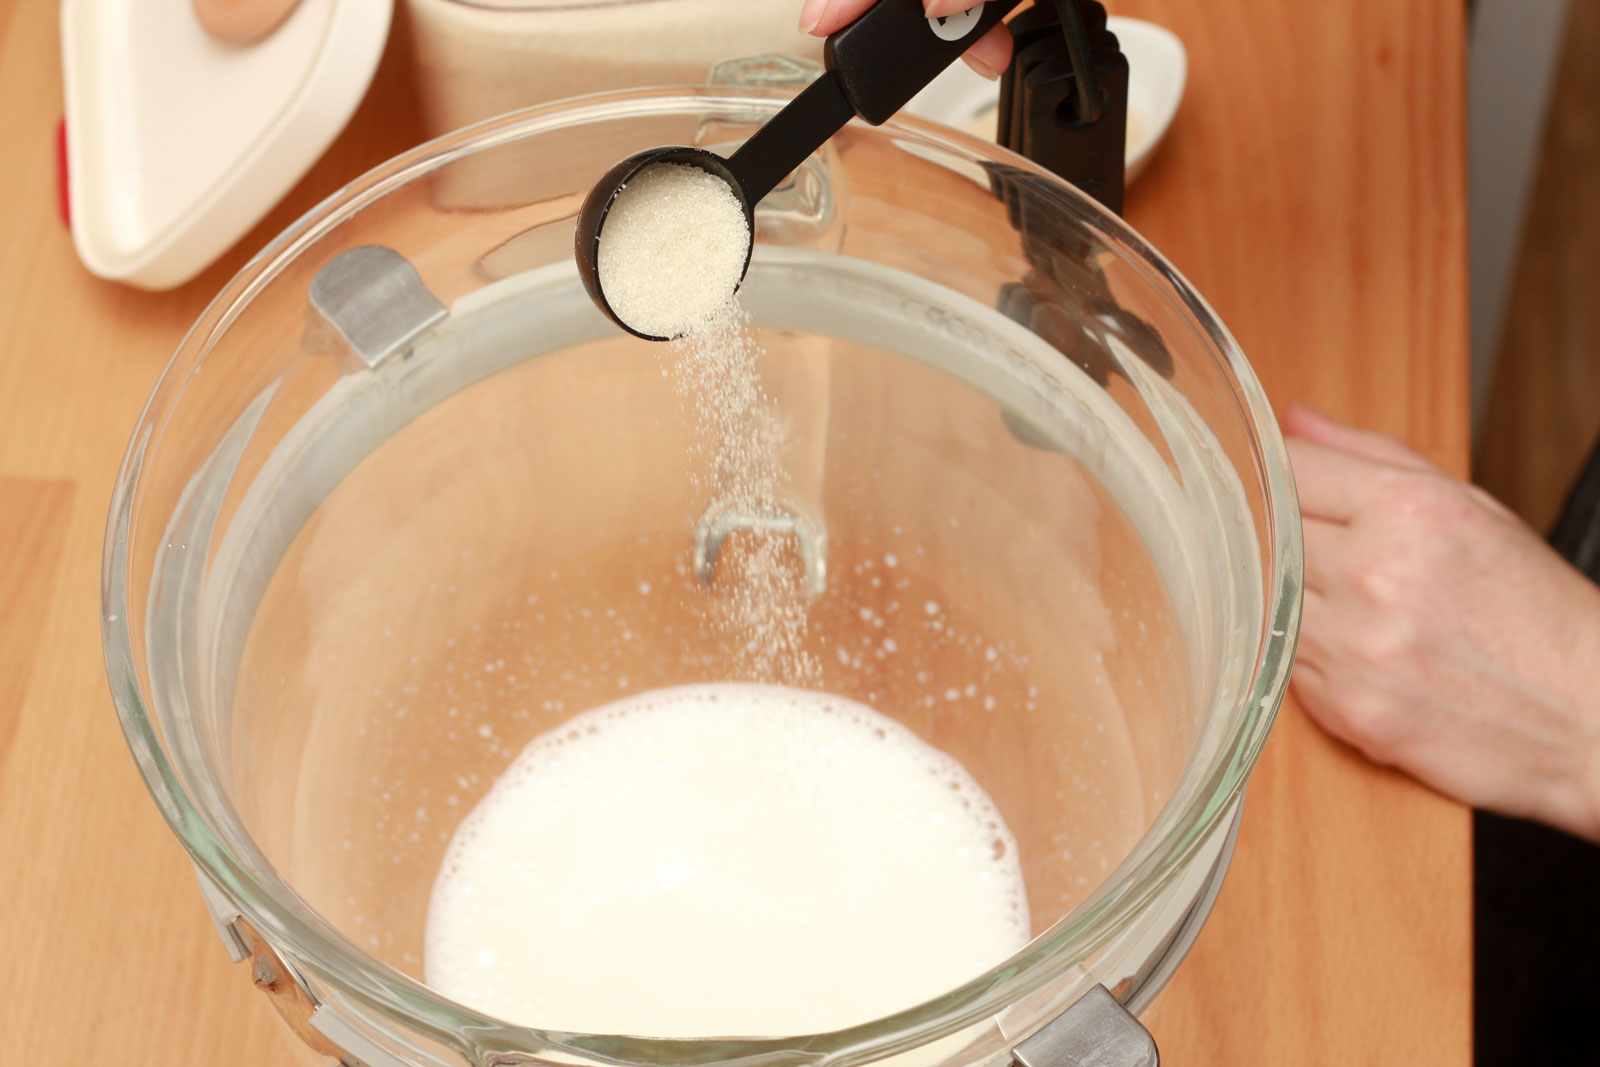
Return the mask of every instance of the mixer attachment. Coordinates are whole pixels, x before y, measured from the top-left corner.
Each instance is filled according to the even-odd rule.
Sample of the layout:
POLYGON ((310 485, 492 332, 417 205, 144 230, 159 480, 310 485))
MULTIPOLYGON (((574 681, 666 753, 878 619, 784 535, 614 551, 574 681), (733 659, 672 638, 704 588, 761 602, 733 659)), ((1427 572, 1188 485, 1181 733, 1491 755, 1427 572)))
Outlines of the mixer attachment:
POLYGON ((710 586, 715 578, 718 557, 728 537, 740 531, 759 537, 783 536, 795 538, 804 570, 804 588, 812 596, 821 594, 826 588, 827 535, 825 527, 792 501, 780 498, 771 512, 756 512, 727 501, 713 503, 702 515, 696 524, 693 549, 693 571, 702 582, 710 586))

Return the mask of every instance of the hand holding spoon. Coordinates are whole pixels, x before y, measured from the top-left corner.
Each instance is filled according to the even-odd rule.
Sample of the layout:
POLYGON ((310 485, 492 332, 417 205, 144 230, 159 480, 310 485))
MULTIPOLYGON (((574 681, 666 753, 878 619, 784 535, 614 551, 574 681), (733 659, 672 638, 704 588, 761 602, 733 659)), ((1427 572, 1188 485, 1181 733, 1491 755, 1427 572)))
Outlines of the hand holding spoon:
POLYGON ((653 341, 669 337, 633 327, 612 307, 601 284, 600 245, 607 217, 624 187, 648 168, 665 163, 694 167, 723 181, 742 207, 750 236, 739 278, 747 267, 754 236, 753 207, 854 116, 876 126, 887 120, 1021 1, 991 0, 950 16, 927 18, 920 0, 880 0, 855 21, 827 38, 824 53, 826 71, 726 159, 706 150, 681 146, 661 147, 634 154, 609 169, 584 200, 575 225, 575 258, 584 287, 601 311, 628 332, 653 341))

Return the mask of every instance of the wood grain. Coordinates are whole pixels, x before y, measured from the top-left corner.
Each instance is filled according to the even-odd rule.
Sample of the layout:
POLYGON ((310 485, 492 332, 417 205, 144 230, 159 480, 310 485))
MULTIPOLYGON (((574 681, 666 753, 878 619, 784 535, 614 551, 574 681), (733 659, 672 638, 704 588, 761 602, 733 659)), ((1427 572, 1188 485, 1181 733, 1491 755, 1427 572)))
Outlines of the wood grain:
MULTIPOLYGON (((1269 3, 1195 5, 1151 0, 1117 7, 1173 28, 1190 46, 1190 86, 1168 142, 1128 197, 1127 216, 1195 283, 1232 329, 1275 404, 1306 402, 1354 422, 1401 436, 1447 468, 1466 474, 1468 393, 1461 4, 1448 2, 1337 5, 1269 3)), ((1151 1021, 1168 1063, 1466 1063, 1471 1059, 1470 826, 1465 811, 1364 763, 1315 729, 1291 699, 1252 781, 1239 848, 1216 911, 1151 1021)))
MULTIPOLYGON (((252 249, 356 173, 421 140, 403 8, 374 92, 330 152, 280 206, 216 267, 175 293, 140 293, 88 277, 54 213, 53 129, 61 108, 56 4, 43 0, 0 4, 0 140, 12 153, 0 175, 4 233, 0 252, 0 475, 49 484, 42 528, 60 555, 51 575, 44 552, 27 552, 21 580, 48 602, 26 616, 7 598, 4 625, 33 643, 0 776, 0 1062, 267 1065, 288 1060, 288 1046, 245 969, 230 967, 205 917, 186 861, 142 789, 106 694, 97 623, 100 538, 119 455, 160 367, 205 302, 252 249)), ((1462 5, 1458 0, 1359 0, 1334 6, 1287 0, 1126 0, 1116 10, 1172 26, 1190 46, 1190 89, 1169 140, 1128 198, 1129 217, 1204 293, 1235 332, 1275 402, 1302 401, 1403 437, 1450 468, 1465 472, 1467 430, 1462 5)), ((1355 758, 1312 728, 1290 702, 1253 783, 1235 864, 1211 923, 1151 1020, 1169 1064, 1467 1063, 1470 1058, 1469 829, 1466 812, 1355 758)))
POLYGON ((0 616, 0 775, 4 769, 20 723, 21 710, 38 661, 41 624, 48 617, 55 600, 55 585, 64 535, 72 514, 73 485, 65 481, 41 481, 0 476, 0 542, 8 550, 0 562, 0 602, 6 609, 0 616))

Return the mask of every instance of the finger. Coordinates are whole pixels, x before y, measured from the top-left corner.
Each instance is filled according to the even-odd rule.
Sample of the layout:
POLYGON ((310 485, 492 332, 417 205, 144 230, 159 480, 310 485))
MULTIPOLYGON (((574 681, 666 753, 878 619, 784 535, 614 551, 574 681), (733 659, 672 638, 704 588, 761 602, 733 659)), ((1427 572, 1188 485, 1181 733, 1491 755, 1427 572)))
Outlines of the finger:
POLYGON ((1372 501, 1375 487, 1385 467, 1368 459, 1300 437, 1290 437, 1287 444, 1303 517, 1335 522, 1349 522, 1372 501))
POLYGON ((1010 63, 1013 49, 1013 40, 1008 28, 1003 25, 995 25, 961 57, 969 67, 979 74, 992 80, 998 77, 1010 63))
POLYGON ((1342 702, 1347 698, 1341 694, 1336 671, 1347 671, 1329 651, 1330 629, 1335 623, 1330 617, 1334 609, 1328 598, 1308 590, 1303 598, 1300 640, 1291 679, 1291 686, 1304 711, 1324 730, 1345 743, 1354 743, 1342 716, 1342 702))
POLYGON ((1300 405, 1290 405, 1284 412, 1282 421, 1286 433, 1372 460, 1414 470, 1431 470, 1434 466, 1402 442, 1387 435, 1346 425, 1316 410, 1300 405))
POLYGON ((817 36, 828 36, 854 21, 872 5, 875 0, 806 0, 800 15, 800 27, 802 31, 817 36))
POLYGON ((1339 695, 1332 675, 1320 665, 1297 660, 1291 678, 1291 688, 1303 711, 1321 729, 1340 743, 1359 748, 1356 738, 1339 715, 1339 695))
POLYGON ((1290 687, 1301 708, 1315 722, 1321 724, 1332 699, 1331 678, 1327 667, 1314 656, 1303 650, 1297 657, 1290 678, 1290 687))
POLYGON ((1290 687, 1302 708, 1309 709, 1311 705, 1321 704, 1327 685, 1327 676, 1320 665, 1299 655, 1296 660, 1290 679, 1290 687))
POLYGON ((1318 688, 1326 683, 1326 674, 1321 664, 1313 659, 1297 655, 1290 678, 1291 686, 1299 687, 1302 682, 1308 683, 1307 688, 1318 688))
POLYGON ((1301 606, 1301 617, 1297 645, 1295 670, 1299 670, 1302 662, 1321 669, 1328 660, 1327 634, 1329 621, 1328 599, 1325 594, 1309 588, 1303 591, 1301 606))
POLYGON ((1304 555, 1305 587, 1322 596, 1333 595, 1340 584, 1340 557, 1350 534, 1346 525, 1308 517, 1302 524, 1304 555))
MULTIPOLYGON (((801 10, 800 25, 802 31, 819 36, 826 36, 851 23, 873 5, 876 0, 806 0, 801 10)), ((925 0, 925 11, 929 18, 942 17, 962 11, 973 5, 971 0, 925 0)))
MULTIPOLYGON (((817 36, 828 36, 853 22, 873 4, 874 0, 806 0, 800 15, 801 31, 817 36)), ((1009 65, 1013 50, 1012 37, 1002 25, 993 28, 975 43, 962 58, 977 72, 993 80, 1009 65)), ((961 11, 973 5, 971 0, 926 0, 925 8, 929 17, 940 17, 961 11)))

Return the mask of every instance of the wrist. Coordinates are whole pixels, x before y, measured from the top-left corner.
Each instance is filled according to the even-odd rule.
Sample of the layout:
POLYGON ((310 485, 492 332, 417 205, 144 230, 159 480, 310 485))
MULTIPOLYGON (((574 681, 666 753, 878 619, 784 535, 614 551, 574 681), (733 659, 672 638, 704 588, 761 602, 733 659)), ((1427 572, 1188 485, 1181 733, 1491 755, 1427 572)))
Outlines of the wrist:
POLYGON ((1595 623, 1581 628, 1581 634, 1573 647, 1571 662, 1579 668, 1573 672, 1574 685, 1568 695, 1573 709, 1573 778, 1568 787, 1570 824, 1563 828, 1579 836, 1600 844, 1600 587, 1585 583, 1589 610, 1578 617, 1595 623))
POLYGON ((1586 709, 1589 728, 1583 742, 1580 777, 1577 786, 1578 800, 1584 820, 1573 832, 1600 845, 1600 688, 1590 690, 1586 709))

